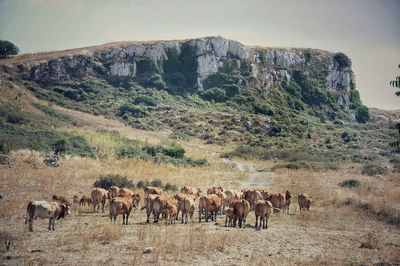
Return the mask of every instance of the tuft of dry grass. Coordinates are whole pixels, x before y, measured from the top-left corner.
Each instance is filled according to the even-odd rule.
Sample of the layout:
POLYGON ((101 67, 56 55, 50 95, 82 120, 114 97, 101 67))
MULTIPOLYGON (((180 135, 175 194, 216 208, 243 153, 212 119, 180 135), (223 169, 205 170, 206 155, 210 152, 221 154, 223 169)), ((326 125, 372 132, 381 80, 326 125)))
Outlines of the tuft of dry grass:
POLYGON ((374 233, 370 232, 368 232, 368 233, 361 237, 361 243, 360 248, 376 249, 379 248, 380 244, 380 240, 378 238, 374 233))

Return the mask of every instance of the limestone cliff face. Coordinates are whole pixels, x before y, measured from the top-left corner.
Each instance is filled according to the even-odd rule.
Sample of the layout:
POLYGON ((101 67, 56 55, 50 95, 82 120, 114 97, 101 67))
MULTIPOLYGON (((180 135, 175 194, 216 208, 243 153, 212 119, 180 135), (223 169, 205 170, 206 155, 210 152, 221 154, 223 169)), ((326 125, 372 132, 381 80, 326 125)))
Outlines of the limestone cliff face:
POLYGON ((127 45, 101 49, 89 55, 82 55, 66 56, 54 59, 32 66, 19 66, 20 72, 25 72, 29 79, 43 84, 73 79, 80 79, 92 76, 101 76, 134 79, 145 70, 161 74, 169 71, 165 68, 164 63, 168 58, 169 51, 173 51, 179 56, 185 47, 190 47, 194 51, 197 68, 196 74, 197 78, 196 87, 199 91, 203 90, 203 82, 208 76, 221 70, 225 65, 234 63, 238 69, 245 63, 250 65, 250 72, 254 79, 252 86, 256 86, 264 91, 265 96, 270 88, 279 86, 282 82, 291 80, 291 71, 295 69, 310 75, 315 75, 325 80, 325 88, 333 92, 337 97, 337 104, 348 106, 350 89, 355 83, 354 74, 350 66, 343 67, 335 59, 333 53, 319 50, 307 49, 291 49, 248 47, 236 41, 228 40, 221 37, 208 37, 204 38, 184 41, 167 41, 127 45), (315 70, 314 65, 318 65, 319 69, 315 70), (312 57, 307 59, 307 53, 312 57))

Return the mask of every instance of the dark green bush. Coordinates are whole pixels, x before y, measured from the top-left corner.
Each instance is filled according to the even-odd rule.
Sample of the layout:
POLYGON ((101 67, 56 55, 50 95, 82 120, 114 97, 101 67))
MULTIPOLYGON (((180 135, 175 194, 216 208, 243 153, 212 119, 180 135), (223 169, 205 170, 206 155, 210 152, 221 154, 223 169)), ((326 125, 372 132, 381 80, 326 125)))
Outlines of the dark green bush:
POLYGON ((272 116, 274 115, 274 111, 266 104, 254 103, 253 105, 255 112, 255 113, 259 114, 263 114, 267 115, 272 116))
POLYGON ((364 106, 365 105, 361 105, 356 108, 355 116, 356 120, 360 123, 365 123, 369 121, 370 120, 370 116, 368 107, 364 106))
POLYGON ((150 182, 150 184, 151 186, 156 187, 162 187, 162 181, 160 179, 156 179, 150 182))
POLYGON ((307 63, 311 61, 312 53, 309 51, 304 51, 303 53, 306 60, 306 64, 307 63))
POLYGON ((174 192, 178 190, 178 187, 174 184, 166 183, 164 187, 165 190, 174 192))
POLYGON ((225 90, 216 87, 205 90, 201 93, 201 97, 206 100, 208 101, 212 101, 213 100, 216 102, 222 102, 226 100, 226 94, 225 90))
POLYGON ((145 58, 138 58, 140 59, 136 59, 136 63, 137 69, 136 74, 138 75, 145 74, 153 72, 154 68, 152 64, 149 59, 145 58))
POLYGON ((69 141, 65 136, 61 136, 54 145, 54 149, 53 150, 55 154, 60 154, 64 153, 65 154, 67 150, 67 148, 69 141))
POLYGON ((163 148, 163 152, 164 154, 174 158, 183 158, 184 156, 185 151, 184 148, 178 147, 174 147, 170 148, 163 148))
POLYGON ((135 184, 130 180, 125 177, 121 176, 118 174, 112 175, 114 174, 108 174, 104 176, 100 176, 99 180, 95 181, 94 183, 94 187, 100 187, 107 190, 112 186, 116 186, 122 188, 124 187, 129 188, 135 188, 135 184))
POLYGON ((344 187, 356 187, 360 186, 360 182, 358 180, 352 179, 348 179, 350 180, 346 180, 340 183, 339 182, 339 186, 344 187))
POLYGON ((151 75, 145 85, 150 87, 154 87, 160 90, 164 90, 167 89, 167 86, 163 79, 161 75, 157 74, 152 74, 154 75, 151 75))
POLYGON ((119 107, 119 111, 120 111, 119 115, 122 116, 125 114, 129 114, 135 117, 139 117, 146 116, 147 114, 147 112, 141 108, 134 105, 130 103, 125 103, 119 107))
POLYGON ((378 175, 382 175, 387 174, 387 170, 379 165, 370 164, 368 165, 363 166, 362 170, 362 174, 365 175, 373 176, 378 175))
POLYGON ((351 67, 351 61, 348 56, 343 53, 339 52, 335 54, 333 58, 336 62, 337 61, 340 67, 351 67))
POLYGON ((134 98, 134 104, 140 105, 141 104, 149 106, 156 106, 157 104, 157 100, 150 96, 146 95, 140 95, 134 98))

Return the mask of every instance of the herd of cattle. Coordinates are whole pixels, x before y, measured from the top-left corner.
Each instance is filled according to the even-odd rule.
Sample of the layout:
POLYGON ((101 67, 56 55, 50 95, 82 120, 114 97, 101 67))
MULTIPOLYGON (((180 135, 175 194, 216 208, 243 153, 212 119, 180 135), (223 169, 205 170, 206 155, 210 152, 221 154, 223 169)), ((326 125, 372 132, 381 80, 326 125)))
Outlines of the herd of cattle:
MULTIPOLYGON (((268 226, 268 219, 272 212, 285 212, 289 213, 289 209, 292 197, 290 191, 282 192, 268 192, 262 189, 225 190, 221 187, 212 187, 208 189, 206 195, 201 195, 201 190, 184 185, 179 192, 173 196, 164 194, 162 188, 154 187, 146 187, 144 190, 144 204, 140 210, 146 210, 147 217, 146 222, 149 223, 151 215, 153 215, 154 223, 158 222, 161 216, 166 219, 166 223, 174 223, 178 218, 179 211, 181 214, 181 223, 188 223, 189 219, 193 219, 193 215, 195 210, 196 200, 198 200, 199 223, 203 216, 206 222, 210 219, 216 222, 218 213, 221 214, 225 213, 225 226, 229 226, 236 227, 237 221, 240 228, 245 224, 249 211, 254 210, 256 219, 255 227, 261 226, 265 230, 268 226)), ((133 208, 138 208, 141 200, 140 194, 126 188, 119 188, 113 185, 108 191, 101 188, 94 188, 90 196, 82 196, 80 199, 76 194, 73 198, 73 204, 82 206, 89 205, 93 205, 93 211, 98 213, 101 205, 103 214, 107 199, 109 200, 110 216, 111 221, 115 222, 118 215, 123 215, 123 225, 127 225, 130 214, 133 208)), ((29 222, 29 230, 32 231, 32 221, 37 218, 49 218, 49 230, 54 230, 55 220, 63 218, 70 213, 70 203, 65 197, 57 195, 53 195, 53 202, 41 201, 29 201, 27 208, 27 217, 26 222, 29 222)), ((301 194, 297 197, 300 210, 304 209, 309 210, 311 202, 311 197, 305 194, 301 194)))

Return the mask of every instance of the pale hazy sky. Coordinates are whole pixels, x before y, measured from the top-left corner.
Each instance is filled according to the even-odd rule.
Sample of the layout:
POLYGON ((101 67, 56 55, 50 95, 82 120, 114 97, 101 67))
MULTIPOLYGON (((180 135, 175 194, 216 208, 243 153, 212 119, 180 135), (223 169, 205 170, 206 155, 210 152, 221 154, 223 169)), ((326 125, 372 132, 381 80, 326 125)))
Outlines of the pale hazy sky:
POLYGON ((400 71, 397 67, 400 63, 400 0, 263 0, 250 0, 244 1, 232 0, 54 0, 0 0, 0 39, 10 41, 18 45, 23 53, 68 49, 101 44, 114 41, 129 41, 183 39, 210 36, 220 36, 249 45, 315 48, 336 52, 340 51, 346 53, 352 60, 356 78, 357 88, 360 92, 363 103, 370 107, 376 107, 384 109, 400 109, 400 98, 394 95, 395 89, 389 86, 389 81, 400 75, 400 71))

